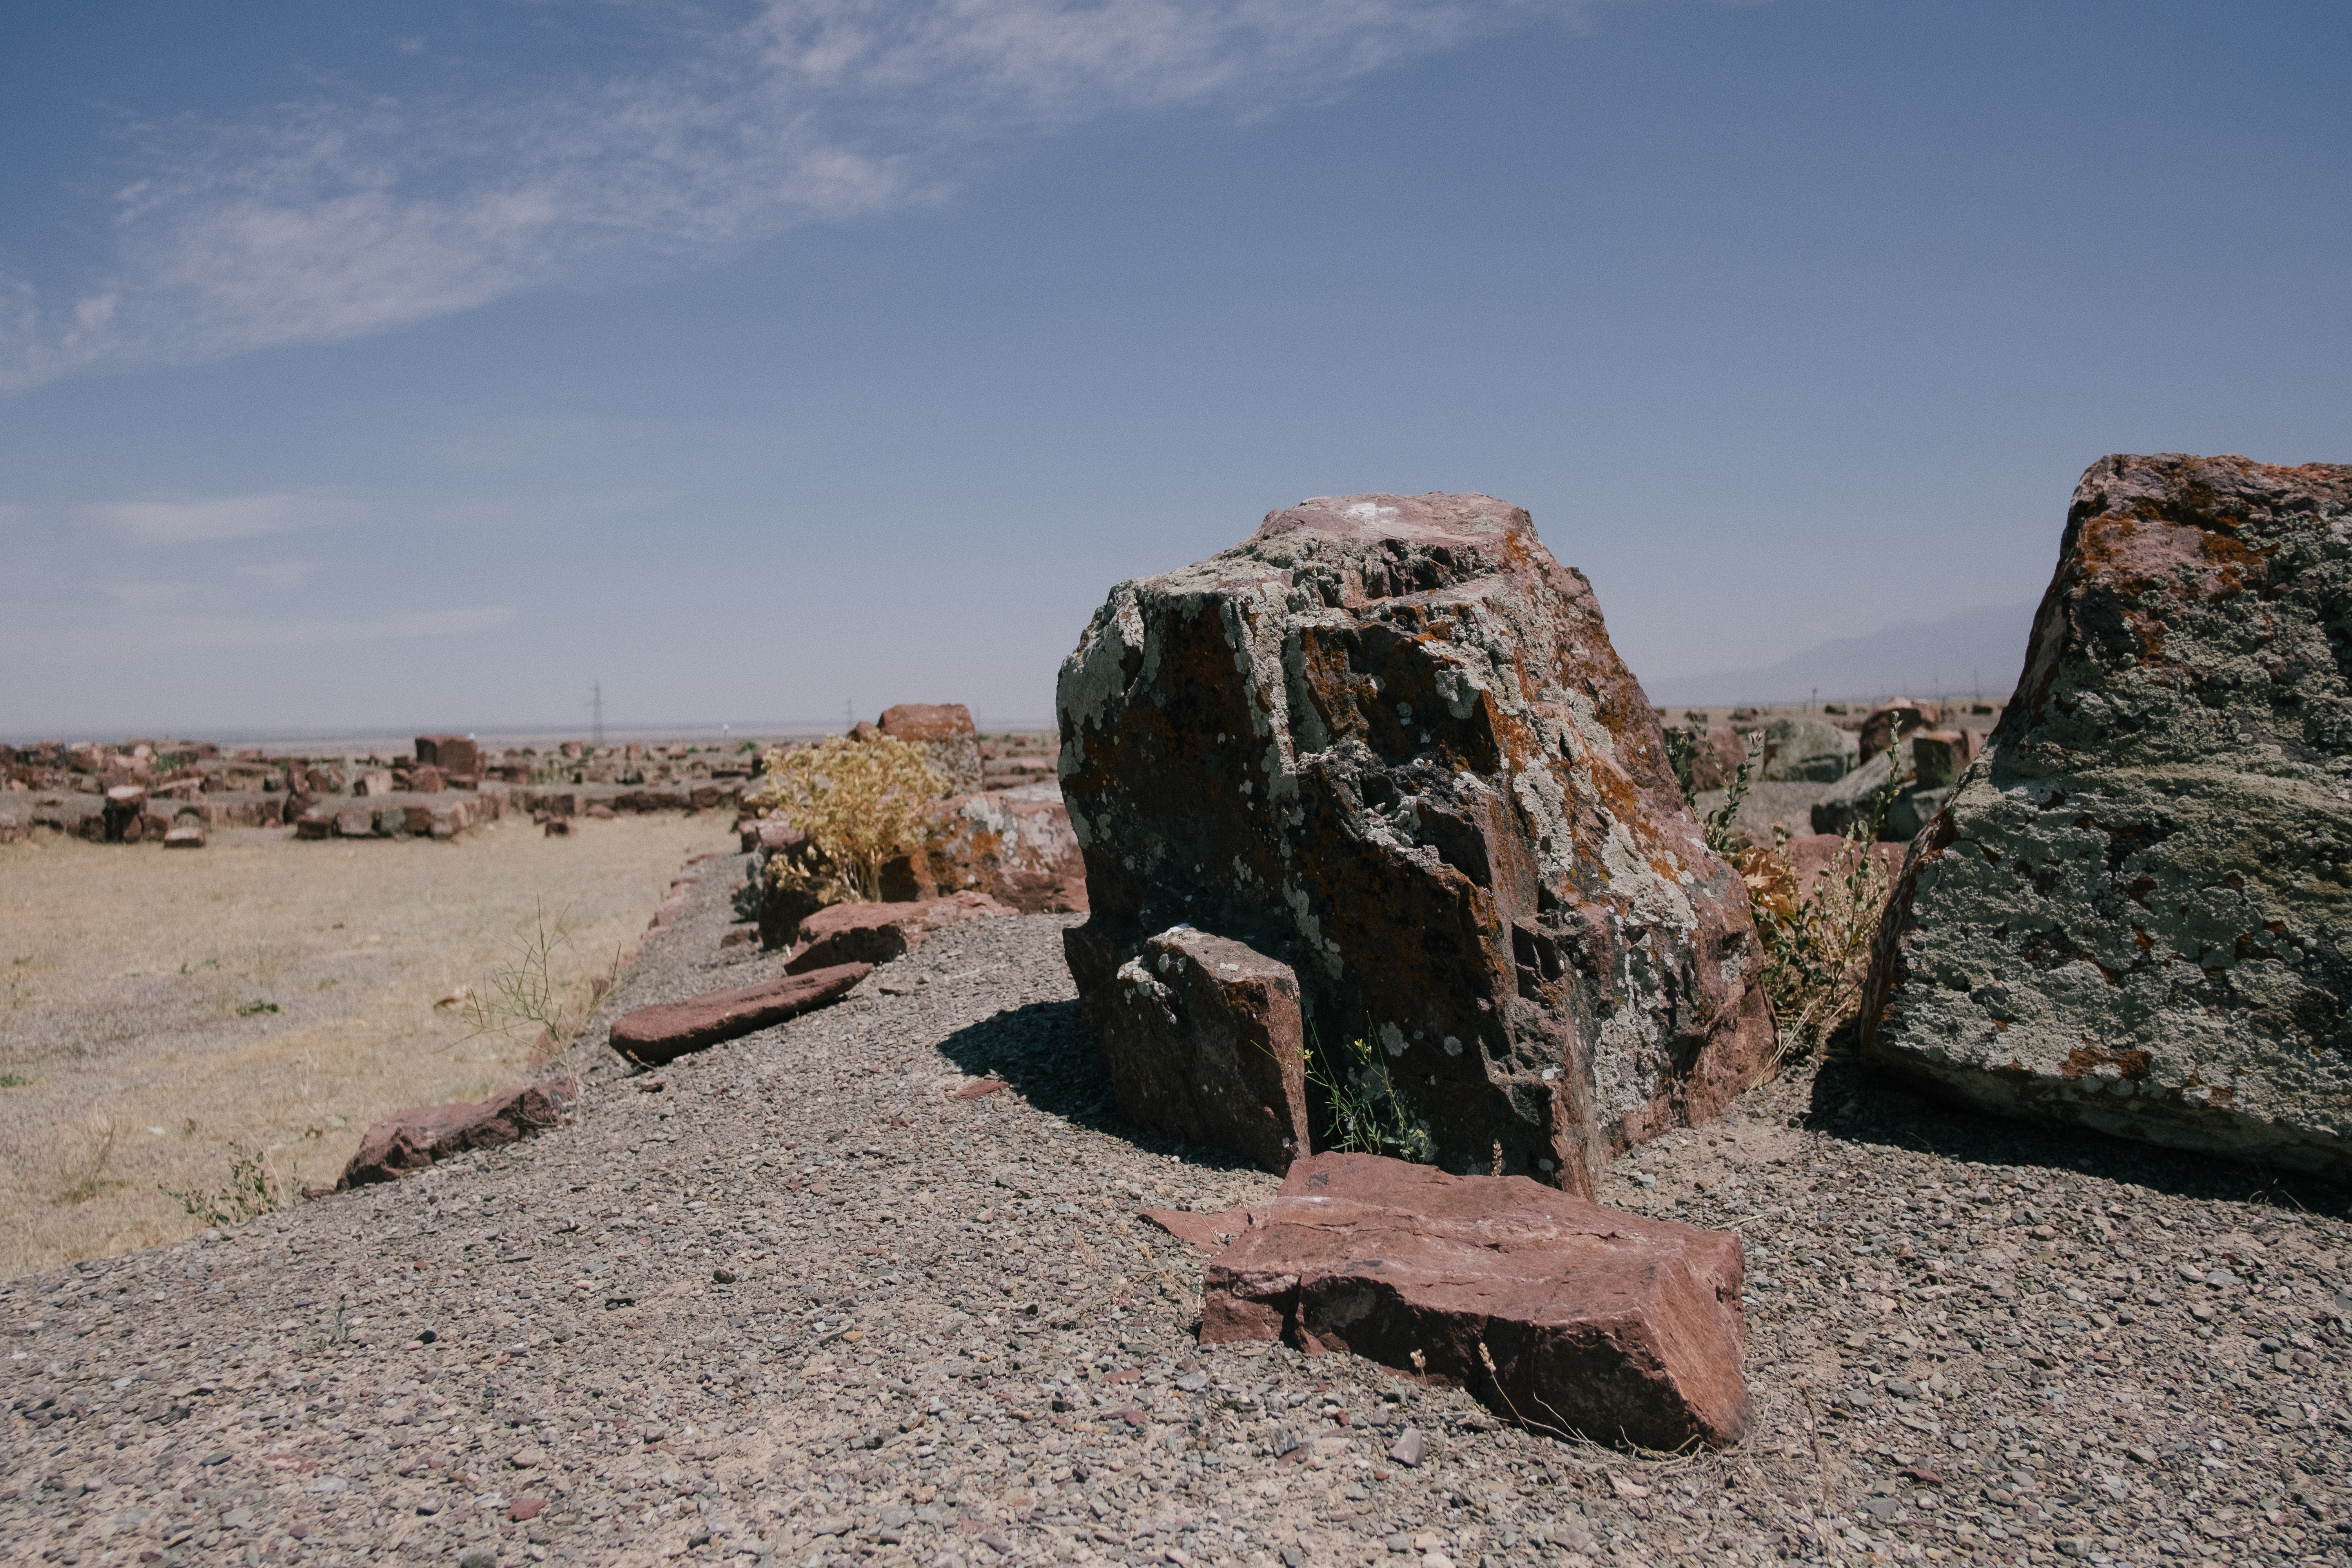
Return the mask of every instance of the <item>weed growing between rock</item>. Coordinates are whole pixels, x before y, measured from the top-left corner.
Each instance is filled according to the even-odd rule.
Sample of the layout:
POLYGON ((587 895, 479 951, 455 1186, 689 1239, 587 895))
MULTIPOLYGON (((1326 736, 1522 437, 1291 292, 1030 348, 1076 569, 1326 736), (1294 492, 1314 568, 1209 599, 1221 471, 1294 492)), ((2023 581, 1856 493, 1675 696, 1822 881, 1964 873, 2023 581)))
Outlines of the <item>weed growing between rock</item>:
POLYGON ((1303 1061, 1308 1088, 1323 1100, 1330 1123, 1329 1131, 1317 1142, 1324 1152, 1384 1154, 1416 1163, 1426 1163, 1433 1152, 1429 1132, 1412 1121, 1390 1070, 1370 1039, 1360 1037, 1349 1042, 1336 1054, 1321 1047, 1310 1026, 1308 1044, 1303 1061))
POLYGON ((809 836, 820 863, 813 869, 795 856, 778 856, 770 861, 769 876, 778 889, 808 891, 824 903, 881 899, 883 871, 892 861, 924 848, 932 829, 931 804, 945 791, 947 779, 930 764, 920 746, 877 734, 864 740, 840 735, 788 752, 772 752, 762 759, 763 783, 745 802, 809 836))
POLYGON ((1727 860, 1735 860, 1744 846, 1736 826, 1740 808, 1749 791, 1752 773, 1760 755, 1761 736, 1750 735, 1747 752, 1727 785, 1723 805, 1702 819, 1703 840, 1710 852, 1727 860))
POLYGON ((291 1165, 288 1174, 281 1177, 266 1150, 251 1149, 231 1142, 229 1180, 225 1186, 208 1192, 162 1187, 166 1194, 179 1200, 187 1213, 209 1227, 226 1229, 292 1205, 299 1201, 299 1165, 291 1165))
POLYGON ((1777 1058, 1780 1062, 1813 1052, 1854 1015, 1859 1005, 1875 934, 1894 887, 1895 875, 1873 850, 1902 782, 1893 774, 1853 822, 1834 859, 1816 877, 1810 891, 1803 890, 1783 832, 1772 847, 1741 849, 1733 859, 1748 888, 1766 957, 1764 982, 1778 1026, 1777 1058))
POLYGON ((98 1119, 88 1131, 78 1152, 66 1163, 60 1194, 67 1202, 84 1203, 96 1197, 112 1184, 106 1173, 116 1149, 119 1127, 111 1117, 98 1119))
POLYGON ((609 972, 583 981, 576 974, 565 978, 560 971, 579 966, 566 908, 551 928, 541 905, 528 931, 518 930, 512 961, 489 973, 482 986, 461 993, 464 1013, 473 1028, 446 1049, 485 1037, 529 1046, 529 1066, 539 1067, 561 1055, 584 1022, 587 1014, 616 977, 621 960, 617 948, 609 972), (558 953, 570 954, 570 964, 559 962, 558 953))

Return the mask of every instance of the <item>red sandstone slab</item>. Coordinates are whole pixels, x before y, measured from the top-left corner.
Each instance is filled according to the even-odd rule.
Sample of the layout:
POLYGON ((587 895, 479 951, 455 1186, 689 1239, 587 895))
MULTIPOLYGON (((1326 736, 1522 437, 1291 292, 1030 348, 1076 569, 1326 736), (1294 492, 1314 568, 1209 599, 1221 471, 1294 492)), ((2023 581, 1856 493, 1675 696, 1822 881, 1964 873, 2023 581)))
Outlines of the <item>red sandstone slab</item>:
MULTIPOLYGON (((1296 1163, 1272 1203, 1186 1226, 1210 1241, 1222 1233, 1235 1238, 1210 1259, 1201 1338, 1203 1344, 1286 1339, 1312 1353, 1342 1349, 1426 1380, 1464 1387, 1499 1415, 1523 1424, 1656 1449, 1736 1442, 1746 1419, 1741 1247, 1736 1236, 1621 1214, 1521 1177, 1461 1176, 1369 1154, 1324 1154, 1296 1163)), ((1148 1215, 1181 1236, 1169 1216, 1148 1215)))
POLYGON ((560 1124, 563 1090, 554 1083, 519 1086, 482 1102, 453 1102, 408 1110, 372 1124, 339 1182, 337 1190, 397 1179, 429 1167, 435 1162, 469 1150, 496 1147, 516 1142, 537 1131, 560 1124))
POLYGON ((934 930, 969 919, 1014 912, 988 894, 963 892, 929 901, 845 902, 824 907, 799 921, 798 937, 803 946, 787 965, 787 973, 801 973, 847 963, 885 963, 907 953, 934 930))
POLYGON ((629 1013, 614 1022, 610 1037, 613 1048, 642 1064, 658 1066, 696 1050, 766 1027, 840 999, 871 972, 872 964, 854 962, 791 975, 760 985, 712 992, 681 1003, 646 1007, 629 1013))

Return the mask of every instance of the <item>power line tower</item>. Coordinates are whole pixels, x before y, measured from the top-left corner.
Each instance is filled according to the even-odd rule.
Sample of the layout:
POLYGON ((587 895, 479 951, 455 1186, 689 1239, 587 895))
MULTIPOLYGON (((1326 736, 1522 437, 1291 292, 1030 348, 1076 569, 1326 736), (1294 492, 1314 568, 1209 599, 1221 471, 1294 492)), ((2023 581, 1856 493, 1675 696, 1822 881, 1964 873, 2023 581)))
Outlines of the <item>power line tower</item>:
POLYGON ((593 718, 593 743, 600 748, 604 744, 604 738, 601 681, 593 684, 591 704, 593 718))

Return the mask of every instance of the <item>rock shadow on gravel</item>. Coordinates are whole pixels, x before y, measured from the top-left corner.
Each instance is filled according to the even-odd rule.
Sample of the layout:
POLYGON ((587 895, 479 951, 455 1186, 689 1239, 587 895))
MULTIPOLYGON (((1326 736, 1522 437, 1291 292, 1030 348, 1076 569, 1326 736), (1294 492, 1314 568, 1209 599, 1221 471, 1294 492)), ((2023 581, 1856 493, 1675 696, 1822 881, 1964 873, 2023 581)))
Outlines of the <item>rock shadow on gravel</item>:
POLYGON ((1928 1095, 1865 1067, 1857 1059, 1850 1030, 1831 1039, 1827 1058, 1814 1071, 1808 1107, 1795 1121, 1804 1130, 1843 1142, 1881 1144, 1957 1163, 2074 1172, 2189 1200, 2255 1203, 2336 1216, 2352 1210, 2352 1186, 2332 1178, 2252 1163, 2225 1154, 2172 1148, 2116 1137, 2083 1127, 2001 1117, 1928 1095))
POLYGON ((1255 1165, 1229 1151, 1184 1142, 1125 1121, 1117 1110, 1108 1075, 1076 1000, 1024 1004, 951 1033, 939 1046, 942 1053, 969 1077, 999 1077, 1034 1108, 1081 1128, 1118 1139, 1152 1154, 1178 1157, 1190 1163, 1214 1170, 1255 1170, 1255 1165))

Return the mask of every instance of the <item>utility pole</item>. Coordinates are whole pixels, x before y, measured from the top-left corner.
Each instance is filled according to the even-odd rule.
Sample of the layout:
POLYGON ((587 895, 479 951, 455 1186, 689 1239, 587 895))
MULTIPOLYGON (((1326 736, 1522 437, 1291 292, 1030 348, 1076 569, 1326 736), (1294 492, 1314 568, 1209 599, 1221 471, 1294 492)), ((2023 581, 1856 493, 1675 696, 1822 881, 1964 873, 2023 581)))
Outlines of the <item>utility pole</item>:
POLYGON ((604 741, 601 684, 601 680, 593 685, 591 704, 593 728, 593 743, 599 748, 603 747, 604 741))

